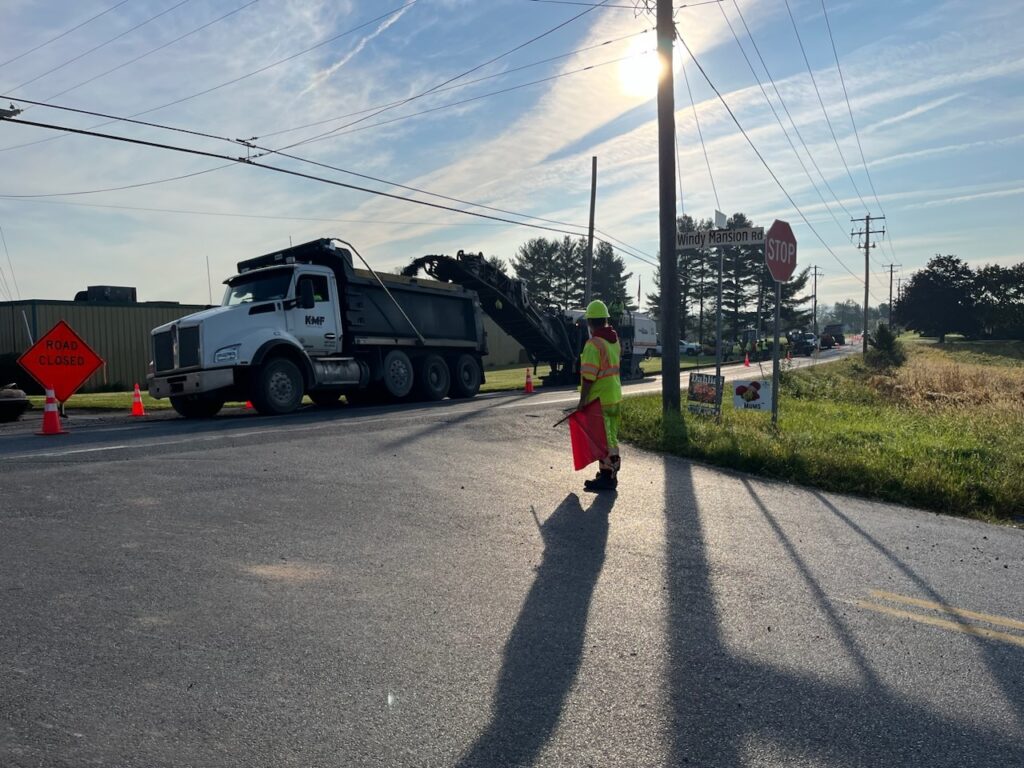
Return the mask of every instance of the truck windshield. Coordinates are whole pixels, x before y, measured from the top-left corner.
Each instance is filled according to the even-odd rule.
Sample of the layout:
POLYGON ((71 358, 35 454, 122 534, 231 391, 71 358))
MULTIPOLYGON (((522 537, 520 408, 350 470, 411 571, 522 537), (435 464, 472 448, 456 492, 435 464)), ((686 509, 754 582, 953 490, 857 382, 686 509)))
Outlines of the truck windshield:
POLYGON ((254 274, 240 275, 229 280, 227 289, 222 302, 222 306, 231 306, 243 303, 278 300, 287 298, 294 270, 290 268, 286 268, 254 274))

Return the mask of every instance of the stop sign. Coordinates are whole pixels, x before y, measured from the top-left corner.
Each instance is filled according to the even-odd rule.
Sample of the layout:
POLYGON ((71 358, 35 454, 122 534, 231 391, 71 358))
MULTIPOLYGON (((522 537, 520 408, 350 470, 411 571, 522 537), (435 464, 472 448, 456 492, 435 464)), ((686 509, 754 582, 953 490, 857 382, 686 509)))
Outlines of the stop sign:
POLYGON ((776 282, 787 282, 795 271, 797 250, 796 239, 789 224, 780 220, 775 220, 765 237, 765 257, 767 268, 776 282))

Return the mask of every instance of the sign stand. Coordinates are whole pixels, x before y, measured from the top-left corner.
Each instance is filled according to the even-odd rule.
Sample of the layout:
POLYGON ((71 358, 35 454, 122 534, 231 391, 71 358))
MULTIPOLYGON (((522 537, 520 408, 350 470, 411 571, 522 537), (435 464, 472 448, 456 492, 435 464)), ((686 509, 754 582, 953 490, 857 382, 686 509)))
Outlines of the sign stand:
POLYGON ((772 389, 773 396, 771 414, 772 412, 772 423, 773 427, 777 427, 778 411, 778 400, 780 373, 780 327, 781 305, 781 282, 776 282, 774 325, 772 389))

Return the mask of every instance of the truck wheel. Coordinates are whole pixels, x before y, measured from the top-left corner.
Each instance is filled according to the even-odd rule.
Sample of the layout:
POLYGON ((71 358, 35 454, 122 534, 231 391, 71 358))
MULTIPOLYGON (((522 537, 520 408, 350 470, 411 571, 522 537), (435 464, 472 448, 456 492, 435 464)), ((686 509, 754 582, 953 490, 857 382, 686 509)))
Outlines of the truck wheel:
POLYGON ((313 403, 319 407, 330 407, 337 405, 341 394, 341 390, 320 390, 311 392, 310 391, 309 396, 313 403))
POLYGON ((181 416, 187 419, 194 419, 213 418, 221 409, 225 402, 223 398, 213 397, 202 395, 186 395, 170 398, 171 404, 175 411, 181 416))
POLYGON ((396 400, 406 397, 412 389, 414 377, 412 364, 409 357, 403 350, 393 350, 385 356, 383 364, 383 385, 389 395, 396 400))
POLYGON ((472 398, 478 393, 481 385, 482 375, 480 364, 474 356, 465 353, 457 356, 451 370, 452 374, 451 379, 450 394, 451 398, 472 398))
POLYGON ((273 359, 260 369, 255 378, 251 399, 256 410, 262 414, 275 415, 289 413, 297 409, 301 403, 304 392, 304 384, 302 374, 296 365, 286 358, 280 357, 273 359))
POLYGON ((448 395, 451 381, 451 377, 445 360, 437 354, 429 354, 422 359, 419 364, 416 377, 416 388, 421 399, 428 401, 440 401, 448 395))

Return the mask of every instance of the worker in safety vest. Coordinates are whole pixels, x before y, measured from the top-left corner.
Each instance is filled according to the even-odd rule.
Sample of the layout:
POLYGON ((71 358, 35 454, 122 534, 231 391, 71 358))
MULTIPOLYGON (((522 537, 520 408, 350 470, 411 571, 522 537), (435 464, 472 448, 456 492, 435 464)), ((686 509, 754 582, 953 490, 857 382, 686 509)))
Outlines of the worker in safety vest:
POLYGON ((617 486, 617 475, 621 465, 617 440, 621 412, 620 349, 618 335, 609 323, 609 310, 603 301, 595 300, 588 305, 584 316, 587 321, 590 334, 581 355, 581 389, 578 410, 595 400, 600 400, 604 419, 609 455, 600 462, 599 474, 595 479, 586 481, 584 488, 589 491, 614 490, 617 486))

